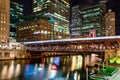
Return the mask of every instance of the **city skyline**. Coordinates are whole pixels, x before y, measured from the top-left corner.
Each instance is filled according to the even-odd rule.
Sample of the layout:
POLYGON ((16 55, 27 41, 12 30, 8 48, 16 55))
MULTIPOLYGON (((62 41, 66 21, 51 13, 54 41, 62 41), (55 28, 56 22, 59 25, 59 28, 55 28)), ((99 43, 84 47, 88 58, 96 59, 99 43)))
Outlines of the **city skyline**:
MULTIPOLYGON (((99 1, 104 1, 102 2, 107 1, 106 6, 106 7, 103 11, 105 12, 100 14, 103 15, 101 14, 105 14, 100 18, 104 17, 104 16, 108 9, 113 8, 112 11, 114 12, 115 10, 115 15, 117 15, 117 17, 115 17, 117 23, 116 25, 115 23, 116 27, 115 30, 117 35, 119 35, 120 33, 118 30, 119 30, 119 22, 117 22, 119 20, 118 16, 119 18, 119 11, 116 10, 118 9, 113 9, 117 6, 119 5, 115 2, 117 1, 109 0, 70 0, 70 6, 71 8, 75 6, 75 5, 79 5, 79 6, 81 9, 94 6, 95 5, 99 4, 99 1), (113 4, 110 3, 114 2, 113 3, 113 4)), ((33 3, 31 2, 36 0, 29 0, 31 1, 25 0, 20 1, 22 0, 11 0, 11 1, 19 3, 21 5, 22 3, 23 7, 23 14, 24 16, 27 15, 26 17, 26 21, 30 22, 29 21, 29 19, 31 19, 35 17, 35 15, 37 19, 36 12, 38 15, 39 11, 37 11, 36 11, 38 7, 38 10, 40 9, 40 6, 38 6, 42 3, 38 2, 40 3, 31 4, 33 3), (34 16, 30 18, 30 16, 29 16, 28 15, 34 16), (37 5, 36 8, 35 10, 35 5, 37 5), (27 4, 29 5, 26 5, 27 4)), ((100 34, 102 34, 102 33, 98 31, 103 30, 101 29, 94 32, 100 36, 104 36, 100 34)), ((80 30, 77 34, 83 34, 80 30)), ((70 29, 70 33, 71 33, 70 36, 71 36, 73 32, 71 32, 71 28, 71 26, 70 29)), ((69 21, 71 22, 72 21, 70 16, 69 15, 70 19, 69 21)), ((70 15, 74 12, 70 11, 70 15)), ((87 30, 87 35, 86 36, 88 36, 88 32, 87 30)), ((80 19, 83 17, 78 17, 80 19)), ((70 26, 73 24, 74 23, 71 24, 70 22, 70 26)), ((83 26, 87 24, 82 24, 83 26)), ((80 23, 82 22, 77 21, 80 23)), ((37 0, 35 1, 39 2, 37 0)), ((95 26, 97 24, 96 22, 95 26)), ((82 35, 83 36, 84 38, 84 35, 82 35)), ((82 15, 81 13, 80 15, 82 15)), ((78 13, 79 15, 79 12, 78 13)), ((93 21, 92 22, 93 24, 93 21)))
POLYGON ((117 0, 71 0, 69 3, 69 0, 0 0, 0 66, 0 80, 17 80, 15 79, 22 80, 92 80, 96 80, 100 79, 101 80, 105 79, 110 80, 119 80, 120 78, 120 32, 120 12, 119 1, 117 0))
MULTIPOLYGON (((90 6, 100 3, 98 2, 101 0, 70 0, 70 5, 73 6, 77 4, 79 4, 83 6, 83 7, 87 6, 85 7, 90 6)), ((25 5, 25 10, 27 11, 23 11, 26 13, 24 13, 25 15, 33 13, 32 12, 31 8, 32 10, 32 0, 11 0, 9 1, 17 2, 17 3, 25 5)), ((107 4, 110 4, 108 5, 107 6, 108 9, 106 10, 111 9, 115 12, 120 12, 120 7, 119 3, 120 1, 118 0, 107 0, 107 4)))

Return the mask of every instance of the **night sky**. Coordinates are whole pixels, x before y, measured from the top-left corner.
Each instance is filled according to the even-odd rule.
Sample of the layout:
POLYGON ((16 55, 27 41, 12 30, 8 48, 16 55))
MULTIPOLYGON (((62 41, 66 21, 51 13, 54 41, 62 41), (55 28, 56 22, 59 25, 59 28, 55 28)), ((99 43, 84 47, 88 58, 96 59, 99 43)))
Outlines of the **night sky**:
POLYGON ((71 6, 73 6, 77 4, 79 4, 83 7, 91 5, 94 5, 98 3, 100 1, 98 0, 71 0, 70 2, 71 6))
POLYGON ((106 6, 110 9, 113 9, 113 11, 118 12, 120 12, 120 0, 110 0, 106 3, 109 5, 106 6))

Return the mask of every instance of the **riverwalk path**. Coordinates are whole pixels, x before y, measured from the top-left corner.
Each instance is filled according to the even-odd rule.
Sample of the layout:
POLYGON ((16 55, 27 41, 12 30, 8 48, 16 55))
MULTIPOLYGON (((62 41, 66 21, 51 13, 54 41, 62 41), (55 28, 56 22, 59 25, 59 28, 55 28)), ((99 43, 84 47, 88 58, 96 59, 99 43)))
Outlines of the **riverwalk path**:
POLYGON ((109 80, 120 80, 120 67, 118 71, 115 72, 117 73, 115 73, 111 76, 109 80))

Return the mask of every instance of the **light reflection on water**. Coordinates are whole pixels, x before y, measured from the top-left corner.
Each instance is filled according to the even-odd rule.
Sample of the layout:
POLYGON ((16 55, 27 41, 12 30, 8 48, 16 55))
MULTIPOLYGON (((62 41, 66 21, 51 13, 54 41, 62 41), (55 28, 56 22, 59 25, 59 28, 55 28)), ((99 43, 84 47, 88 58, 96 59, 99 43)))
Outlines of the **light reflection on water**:
POLYGON ((1 72, 1 79, 5 79, 7 74, 7 65, 4 65, 1 72))
POLYGON ((13 61, 15 60, 4 61, 0 61, 0 80, 2 79, 5 80, 86 80, 85 78, 85 74, 83 69, 81 69, 83 64, 83 60, 81 56, 63 56, 59 57, 50 57, 38 59, 24 60, 19 60, 13 61))

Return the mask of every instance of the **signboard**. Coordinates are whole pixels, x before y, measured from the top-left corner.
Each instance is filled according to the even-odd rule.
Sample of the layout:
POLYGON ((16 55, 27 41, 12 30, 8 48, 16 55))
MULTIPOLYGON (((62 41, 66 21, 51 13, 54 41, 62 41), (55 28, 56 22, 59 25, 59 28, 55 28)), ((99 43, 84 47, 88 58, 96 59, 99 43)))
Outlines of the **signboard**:
POLYGON ((89 37, 96 37, 96 30, 90 30, 89 33, 89 37))

